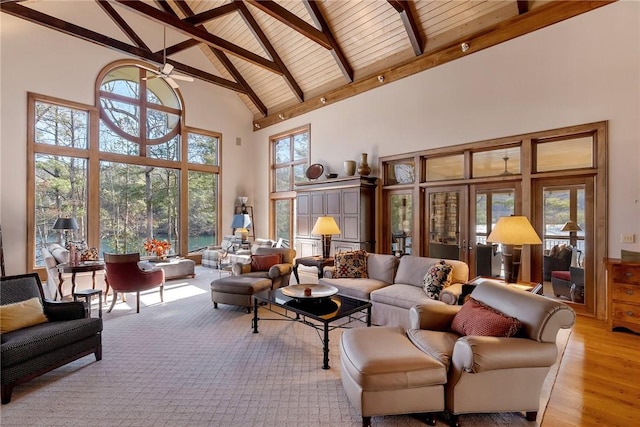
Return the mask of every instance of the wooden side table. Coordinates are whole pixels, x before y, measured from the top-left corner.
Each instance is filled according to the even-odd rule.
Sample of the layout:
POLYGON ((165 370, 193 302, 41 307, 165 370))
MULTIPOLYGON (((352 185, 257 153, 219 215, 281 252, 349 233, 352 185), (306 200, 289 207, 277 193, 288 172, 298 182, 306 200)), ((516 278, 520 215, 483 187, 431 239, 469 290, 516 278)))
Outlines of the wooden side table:
POLYGON ((314 256, 312 257, 304 257, 296 259, 293 268, 294 275, 298 284, 300 283, 298 272, 298 266, 300 265, 312 267, 316 267, 318 270, 318 279, 322 278, 323 274, 323 270, 325 266, 334 266, 334 258, 324 258, 320 256, 314 256))
MULTIPOLYGON (((92 289, 95 289, 95 279, 96 271, 100 271, 105 269, 105 265, 103 262, 95 261, 93 262, 87 262, 76 264, 72 264, 68 263, 64 264, 60 264, 57 266, 59 275, 59 280, 58 291, 60 295, 60 300, 63 299, 62 287, 64 282, 63 273, 71 273, 72 275, 71 279, 72 285, 72 289, 71 294, 74 295, 76 287, 76 273, 92 272, 92 289)), ((106 282, 106 275, 105 280, 106 282)), ((108 286, 107 291, 108 293, 108 286)))

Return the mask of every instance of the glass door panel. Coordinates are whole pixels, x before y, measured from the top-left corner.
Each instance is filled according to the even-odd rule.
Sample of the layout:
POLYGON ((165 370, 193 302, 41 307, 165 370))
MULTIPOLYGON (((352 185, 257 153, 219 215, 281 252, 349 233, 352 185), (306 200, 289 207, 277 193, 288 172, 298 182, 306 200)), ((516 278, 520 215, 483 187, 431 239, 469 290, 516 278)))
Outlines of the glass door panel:
POLYGON ((449 189, 427 189, 425 199, 427 204, 426 208, 428 228, 428 234, 424 240, 427 246, 424 251, 429 257, 436 258, 460 260, 466 261, 467 255, 467 219, 461 216, 461 212, 467 212, 466 203, 468 191, 466 186, 449 189))
POLYGON ((505 185, 501 184, 477 185, 471 187, 470 229, 469 233, 471 242, 469 262, 470 276, 474 277, 478 275, 492 277, 503 277, 502 264, 502 248, 497 244, 487 244, 486 240, 500 217, 516 214, 515 207, 519 202, 519 185, 515 183, 505 185))
POLYGON ((411 193, 404 192, 402 193, 392 193, 389 197, 389 214, 391 230, 391 252, 397 256, 408 255, 412 254, 412 239, 413 217, 413 201, 411 193))

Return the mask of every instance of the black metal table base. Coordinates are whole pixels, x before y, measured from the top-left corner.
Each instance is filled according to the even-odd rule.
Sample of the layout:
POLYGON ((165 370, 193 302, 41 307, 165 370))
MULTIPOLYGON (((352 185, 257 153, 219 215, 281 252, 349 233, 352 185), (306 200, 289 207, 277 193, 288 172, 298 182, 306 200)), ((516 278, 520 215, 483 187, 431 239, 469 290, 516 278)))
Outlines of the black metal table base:
POLYGON ((304 314, 293 311, 291 312, 295 313, 295 317, 287 315, 290 311, 287 308, 279 305, 275 305, 285 311, 282 313, 275 311, 265 305, 264 308, 274 313, 284 317, 286 319, 259 319, 258 314, 259 300, 254 297, 254 309, 252 323, 253 333, 258 333, 258 324, 259 320, 267 320, 290 321, 302 323, 312 327, 317 331, 322 333, 321 339, 323 346, 323 362, 322 369, 330 369, 329 362, 329 331, 340 328, 345 328, 345 326, 355 321, 362 321, 366 322, 368 328, 371 326, 371 306, 366 307, 366 314, 363 320, 362 311, 360 316, 348 315, 348 322, 338 325, 330 325, 331 321, 320 321, 323 325, 319 325, 308 320, 304 314))

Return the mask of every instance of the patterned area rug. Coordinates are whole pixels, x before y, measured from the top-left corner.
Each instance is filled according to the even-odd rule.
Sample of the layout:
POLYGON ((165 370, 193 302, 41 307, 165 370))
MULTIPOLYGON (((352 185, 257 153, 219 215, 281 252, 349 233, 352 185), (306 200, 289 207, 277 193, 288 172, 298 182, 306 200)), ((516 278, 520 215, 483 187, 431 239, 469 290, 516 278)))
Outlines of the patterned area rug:
MULTIPOLYGON (((196 279, 169 281, 165 289, 165 303, 160 303, 157 290, 144 294, 139 315, 135 311, 135 295, 130 295, 126 303, 119 302, 111 313, 104 312, 103 359, 99 362, 88 356, 17 387, 10 404, 1 406, 0 421, 1 426, 277 426, 361 426, 361 418, 346 397, 341 384, 338 345, 340 329, 330 332, 330 370, 322 370, 322 344, 316 331, 308 326, 288 321, 261 321, 259 334, 252 334, 251 317, 244 309, 222 305, 215 311, 210 299, 209 282, 219 276, 217 271, 198 267, 196 279)), ((526 421, 521 413, 461 415, 461 422, 466 426, 533 426, 538 423, 526 421)), ((424 422, 417 416, 373 417, 374 426, 423 426, 424 422)), ((544 386, 539 415, 540 420, 557 374, 557 367, 551 371, 544 386)), ((565 333, 560 341, 560 359, 570 333, 565 333)), ((261 310, 260 317, 278 319, 277 315, 261 310)), ((445 418, 440 418, 437 425, 446 426, 445 418)))

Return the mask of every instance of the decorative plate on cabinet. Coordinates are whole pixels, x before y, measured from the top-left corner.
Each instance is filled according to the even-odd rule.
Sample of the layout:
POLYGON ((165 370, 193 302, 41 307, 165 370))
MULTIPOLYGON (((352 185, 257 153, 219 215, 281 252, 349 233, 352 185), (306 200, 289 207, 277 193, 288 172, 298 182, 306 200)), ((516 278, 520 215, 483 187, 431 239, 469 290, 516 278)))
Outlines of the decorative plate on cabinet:
POLYGON ((306 177, 309 179, 316 179, 320 177, 323 174, 324 168, 322 164, 315 163, 317 164, 312 164, 306 171, 306 177))

